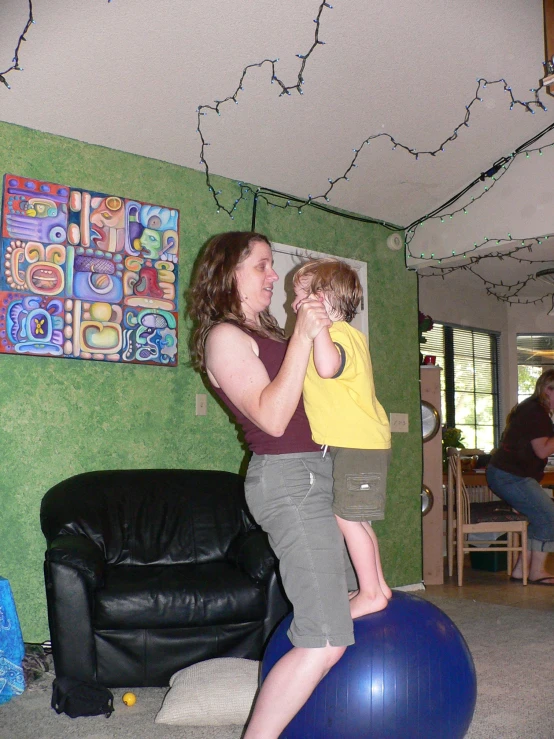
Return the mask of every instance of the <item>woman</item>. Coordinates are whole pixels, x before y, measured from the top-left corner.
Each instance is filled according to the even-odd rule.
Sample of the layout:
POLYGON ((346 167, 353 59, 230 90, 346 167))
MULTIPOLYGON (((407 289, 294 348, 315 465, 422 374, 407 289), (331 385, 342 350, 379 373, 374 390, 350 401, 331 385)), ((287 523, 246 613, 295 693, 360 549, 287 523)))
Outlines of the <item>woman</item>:
POLYGON ((316 299, 306 301, 298 311, 294 331, 288 343, 269 311, 273 284, 279 278, 274 270, 270 243, 264 235, 250 232, 232 232, 216 236, 208 242, 198 261, 190 292, 189 313, 196 325, 191 338, 192 365, 206 373, 213 388, 239 422, 252 453, 245 484, 246 498, 253 516, 266 532, 278 558, 284 587, 295 614, 288 634, 294 648, 279 660, 264 680, 244 738, 276 739, 312 693, 314 688, 354 641, 345 574, 343 541, 332 511, 332 464, 328 454, 324 458, 312 439, 301 396, 313 340, 322 328, 331 324, 324 306, 316 299))
MULTIPOLYGON (((554 501, 542 488, 540 484, 548 457, 554 453, 554 429, 550 415, 554 409, 554 369, 543 372, 537 381, 533 395, 520 403, 509 413, 499 449, 495 451, 487 468, 487 482, 492 491, 529 519, 528 536, 529 582, 544 585, 554 585, 554 576, 546 570, 547 553, 554 552, 554 501)), ((521 580, 523 575, 521 556, 512 573, 512 579, 521 580)))

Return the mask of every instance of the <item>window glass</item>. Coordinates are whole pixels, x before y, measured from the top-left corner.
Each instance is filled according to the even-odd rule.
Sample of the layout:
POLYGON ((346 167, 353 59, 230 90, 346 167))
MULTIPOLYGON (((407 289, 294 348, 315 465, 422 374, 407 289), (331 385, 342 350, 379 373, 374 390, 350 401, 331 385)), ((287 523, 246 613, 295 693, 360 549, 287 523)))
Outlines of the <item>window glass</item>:
POLYGON ((476 408, 476 416, 478 425, 483 426, 487 425, 492 427, 494 424, 494 410, 493 395, 478 394, 475 396, 476 408))
POLYGON ((536 381, 542 372, 542 367, 525 365, 518 365, 518 403, 531 395, 534 391, 536 381))
POLYGON ((463 424, 457 423, 456 427, 462 431, 462 439, 463 443, 466 448, 481 448, 476 446, 476 432, 474 426, 467 426, 463 424))
POLYGON ((473 362, 471 359, 464 357, 457 357, 454 354, 454 373, 456 381, 455 386, 456 391, 460 391, 473 392, 475 387, 475 380, 473 370, 473 362))
MULTIPOLYGON (((434 354, 437 358, 437 363, 444 369, 441 373, 441 415, 443 426, 457 428, 462 431, 465 448, 479 448, 488 452, 495 447, 499 436, 498 379, 498 334, 474 329, 435 323, 432 330, 425 333, 426 343, 421 349, 423 354, 434 354)), ((554 361, 554 349, 552 355, 554 361)))
POLYGON ((486 451, 492 450, 495 446, 495 441, 494 428, 491 426, 486 427, 478 426, 476 428, 476 440, 474 448, 482 449, 486 451))
POLYGON ((454 392, 456 414, 456 427, 469 424, 475 425, 475 402, 474 393, 454 392))
POLYGON ((534 391, 536 381, 543 371, 554 367, 554 335, 547 334, 535 335, 517 335, 518 386, 518 403, 531 395, 534 391))

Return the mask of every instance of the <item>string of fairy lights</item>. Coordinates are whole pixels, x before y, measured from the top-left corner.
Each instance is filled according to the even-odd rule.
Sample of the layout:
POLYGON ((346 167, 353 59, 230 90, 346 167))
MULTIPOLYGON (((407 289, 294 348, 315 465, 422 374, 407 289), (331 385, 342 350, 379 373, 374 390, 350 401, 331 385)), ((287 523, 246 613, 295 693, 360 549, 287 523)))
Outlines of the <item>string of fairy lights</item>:
MULTIPOLYGON (((458 138, 460 131, 469 125, 474 107, 483 102, 486 87, 500 86, 506 94, 510 112, 519 106, 532 115, 538 110, 546 112, 547 108, 539 97, 541 87, 530 89, 533 96, 529 101, 516 98, 511 87, 504 78, 491 81, 478 77, 475 93, 466 105, 463 117, 444 140, 433 149, 416 149, 397 139, 389 133, 381 132, 367 136, 352 152, 352 156, 343 172, 335 177, 329 177, 327 185, 319 195, 310 194, 303 198, 263 187, 254 188, 242 182, 236 182, 237 192, 233 200, 226 205, 220 197, 223 193, 213 187, 207 153, 210 142, 206 140, 203 128, 205 117, 214 113, 220 117, 230 104, 238 105, 240 96, 244 91, 244 83, 251 70, 268 67, 271 85, 277 85, 279 97, 295 93, 303 95, 305 68, 319 47, 325 43, 319 36, 326 15, 334 7, 326 1, 319 4, 314 23, 314 37, 308 49, 296 55, 300 61, 298 70, 292 84, 287 84, 278 74, 279 59, 265 59, 244 67, 235 90, 228 96, 211 104, 200 104, 197 109, 197 133, 200 139, 200 165, 204 170, 207 187, 213 198, 217 212, 224 212, 232 219, 241 202, 252 199, 252 228, 255 228, 257 206, 260 201, 272 208, 293 209, 300 215, 306 207, 319 209, 340 217, 380 225, 392 231, 405 231, 406 257, 411 257, 418 266, 408 268, 418 271, 422 277, 446 276, 457 270, 469 271, 483 282, 488 294, 508 303, 537 303, 552 296, 552 291, 536 299, 521 296, 522 289, 535 278, 534 274, 510 284, 492 281, 479 273, 476 266, 491 259, 509 259, 531 264, 552 263, 552 260, 529 259, 520 255, 525 250, 532 253, 533 245, 539 245, 554 234, 547 234, 525 238, 513 238, 511 234, 493 237, 484 236, 480 242, 475 242, 465 250, 437 260, 434 254, 413 253, 411 245, 417 231, 427 222, 437 220, 444 224, 463 212, 465 216, 473 204, 490 193, 496 183, 505 176, 516 159, 524 154, 527 159, 536 152, 540 156, 554 147, 554 143, 529 148, 554 128, 554 123, 506 156, 498 160, 459 193, 437 208, 404 228, 384 220, 339 211, 328 205, 331 193, 338 183, 348 181, 362 153, 373 141, 383 138, 389 141, 392 150, 411 155, 416 161, 423 157, 436 157, 458 138), (514 243, 514 249, 478 254, 481 248, 489 248, 494 243, 499 246, 514 243), (463 198, 480 183, 484 183, 480 193, 463 198)), ((35 22, 33 15, 33 0, 28 0, 28 18, 17 41, 11 66, 0 72, 0 81, 11 90, 7 77, 10 73, 23 70, 20 64, 20 51, 29 29, 35 22)))
MULTIPOLYGON (((328 179, 328 187, 318 195, 309 194, 306 198, 299 198, 262 187, 255 189, 254 204, 263 199, 270 207, 287 208, 294 208, 301 216, 304 206, 319 206, 331 213, 342 216, 344 214, 324 205, 330 201, 330 194, 338 182, 349 181, 349 176, 358 165, 358 160, 365 148, 370 146, 371 142, 380 138, 388 139, 393 150, 399 150, 409 154, 417 160, 421 157, 429 156, 434 157, 445 151, 445 147, 457 139, 461 128, 469 127, 473 106, 483 101, 482 92, 487 86, 502 85, 504 92, 508 94, 510 111, 519 106, 533 115, 537 109, 548 111, 539 96, 539 88, 530 89, 534 97, 530 100, 520 100, 514 96, 512 89, 505 79, 491 81, 478 77, 476 90, 472 99, 466 104, 464 117, 446 138, 434 149, 416 149, 398 140, 392 135, 386 132, 380 132, 369 136, 352 150, 353 156, 344 171, 336 177, 328 179)), ((225 212, 232 218, 240 203, 247 198, 251 188, 241 182, 237 183, 239 191, 232 204, 226 206, 219 197, 223 191, 215 189, 212 183, 206 149, 210 144, 205 137, 203 129, 203 118, 212 112, 220 116, 224 107, 231 103, 238 105, 240 93, 244 90, 244 82, 250 70, 268 65, 270 69, 270 82, 280 87, 279 96, 290 95, 294 91, 303 95, 304 73, 307 62, 320 45, 326 43, 319 38, 323 13, 326 9, 331 10, 333 6, 323 1, 319 6, 315 20, 314 39, 308 51, 295 55, 302 61, 294 84, 288 85, 278 76, 277 69, 278 59, 265 59, 260 62, 247 65, 243 70, 237 86, 233 93, 211 105, 204 104, 197 107, 197 132, 201 142, 200 159, 199 164, 204 170, 208 189, 212 195, 218 212, 225 212)), ((404 230, 403 228, 383 220, 360 216, 356 220, 383 225, 393 231, 404 230)))
POLYGON ((20 35, 15 48, 11 66, 0 72, 0 82, 4 84, 8 89, 12 89, 6 78, 9 73, 16 71, 23 71, 23 67, 20 66, 19 59, 19 54, 21 46, 26 40, 26 34, 31 25, 35 23, 33 15, 33 5, 32 0, 28 0, 28 18, 24 27, 23 31, 20 35))
MULTIPOLYGON (((373 141, 380 138, 388 138, 393 151, 399 149, 413 156, 416 161, 423 156, 435 157, 445 151, 445 147, 456 140, 461 129, 468 127, 474 106, 482 102, 485 89, 499 84, 508 97, 510 111, 519 106, 533 115, 537 109, 547 112, 547 108, 539 97, 540 88, 532 88, 533 99, 521 100, 515 97, 512 89, 504 78, 492 81, 478 77, 475 95, 465 106, 464 117, 446 138, 434 149, 418 150, 399 141, 389 133, 381 132, 367 137, 353 152, 351 160, 343 173, 337 177, 328 179, 328 187, 319 195, 299 198, 262 187, 255 188, 251 228, 255 228, 257 203, 262 200, 271 208, 293 208, 301 215, 304 207, 320 208, 336 215, 370 223, 377 223, 395 231, 405 230, 406 256, 415 257, 419 263, 435 262, 435 255, 426 258, 424 254, 414 255, 409 247, 418 227, 427 221, 438 217, 443 223, 461 212, 467 215, 470 206, 491 191, 494 186, 508 171, 514 160, 524 152, 527 159, 534 150, 541 154, 552 145, 531 149, 527 148, 551 130, 554 125, 545 129, 508 156, 501 158, 455 196, 432 212, 422 217, 404 229, 382 220, 338 212, 324 204, 330 201, 330 193, 339 181, 347 181, 363 150, 373 141), (486 182, 481 193, 474 196, 452 211, 445 213, 445 209, 462 199, 478 182, 486 182)), ((210 179, 210 171, 206 153, 207 142, 202 129, 202 117, 211 112, 221 115, 223 106, 231 102, 238 104, 238 94, 243 91, 243 83, 250 69, 267 64, 271 65, 271 84, 277 82, 280 88, 279 97, 294 90, 302 94, 303 75, 307 61, 317 48, 323 9, 333 7, 326 3, 321 3, 315 22, 316 26, 313 43, 306 54, 296 54, 303 61, 295 84, 288 86, 278 77, 276 65, 279 60, 264 60, 257 64, 251 64, 244 68, 238 86, 233 94, 210 105, 199 105, 197 131, 201 141, 200 164, 205 170, 207 187, 213 196, 218 212, 225 211, 231 218, 241 201, 248 198, 250 187, 239 181, 240 194, 228 208, 220 201, 221 190, 215 190, 210 179)), ((446 275, 459 269, 469 270, 484 282, 488 294, 508 303, 538 303, 550 294, 537 299, 524 298, 519 295, 525 285, 536 278, 532 275, 512 285, 492 282, 479 274, 474 267, 483 259, 514 259, 522 263, 528 261, 537 263, 549 260, 526 260, 515 255, 524 248, 532 252, 532 242, 540 244, 551 235, 523 239, 521 245, 507 252, 473 256, 464 264, 433 267, 426 276, 446 275)), ((509 233, 507 237, 494 239, 484 237, 482 243, 476 243, 469 249, 452 257, 466 258, 470 251, 477 250, 493 241, 499 244, 516 241, 509 233)))
MULTIPOLYGON (((418 272, 422 278, 434 276, 446 277, 450 273, 460 270, 471 272, 484 286, 488 295, 495 297, 498 301, 510 304, 537 304, 549 298, 554 298, 553 289, 538 298, 526 297, 520 295, 524 287, 537 280, 535 272, 511 282, 496 281, 486 277, 477 271, 476 266, 493 258, 502 261, 506 259, 515 261, 519 264, 540 265, 552 265, 552 259, 530 259, 515 255, 526 250, 532 254, 533 244, 537 245, 542 243, 542 239, 534 237, 523 240, 521 244, 508 251, 503 252, 499 251, 469 257, 467 263, 448 267, 443 267, 432 265, 427 268, 434 271, 429 273, 418 272)), ((498 239, 496 243, 503 243, 498 239)))
MULTIPOLYGON (((517 157, 524 153, 527 159, 534 150, 541 155, 551 144, 533 150, 526 147, 543 137, 554 125, 545 129, 508 156, 501 158, 455 196, 431 213, 425 215, 404 229, 382 220, 335 211, 320 201, 329 202, 331 192, 339 181, 347 181, 363 150, 375 139, 384 138, 389 140, 393 151, 399 149, 413 156, 416 160, 424 156, 435 157, 445 150, 446 146, 456 140, 461 129, 469 126, 473 107, 483 101, 484 90, 499 84, 508 96, 510 112, 518 105, 533 115, 537 109, 547 112, 547 108, 539 98, 539 88, 532 88, 533 98, 527 101, 516 98, 508 82, 503 78, 491 81, 478 77, 475 95, 466 105, 463 119, 435 149, 420 150, 410 147, 384 131, 367 137, 353 152, 353 156, 345 170, 340 176, 328 179, 328 187, 319 195, 300 198, 259 186, 254 191, 252 218, 252 229, 255 229, 257 203, 262 201, 272 208, 293 208, 301 215, 305 207, 322 209, 339 216, 381 225, 394 231, 405 230, 406 256, 415 257, 419 263, 435 262, 435 255, 414 255, 409 247, 418 227, 435 218, 444 222, 462 212, 467 215, 469 206, 486 195, 507 172, 517 157), (444 212, 447 208, 460 200, 480 182, 485 182, 481 194, 475 195, 452 211, 444 212)), ((288 86, 278 77, 276 65, 279 60, 267 60, 244 67, 238 86, 232 95, 211 105, 199 105, 197 131, 201 141, 200 165, 204 168, 207 186, 213 197, 219 212, 224 211, 232 218, 241 201, 247 200, 252 188, 239 181, 239 194, 230 207, 226 207, 219 198, 223 191, 213 188, 206 152, 207 143, 202 128, 202 117, 211 112, 221 115, 223 106, 231 102, 238 104, 238 94, 243 91, 243 83, 250 69, 268 64, 271 68, 271 84, 277 83, 280 88, 279 96, 296 91, 302 95, 303 75, 307 61, 321 42, 319 35, 323 8, 333 8, 326 2, 319 6, 313 43, 307 53, 296 55, 303 61, 295 84, 288 86)), ((520 240, 508 236, 494 239, 485 236, 483 241, 460 253, 453 252, 452 257, 467 258, 470 251, 475 251, 495 241, 499 245, 514 241, 520 245, 509 251, 469 257, 468 263, 446 266, 432 266, 426 276, 446 275, 461 269, 472 272, 484 284, 488 294, 507 303, 537 303, 552 295, 548 294, 536 299, 523 297, 519 294, 527 284, 535 279, 534 274, 507 286, 501 281, 497 283, 480 275, 475 268, 481 260, 498 259, 512 259, 522 263, 547 263, 552 260, 531 260, 516 256, 523 248, 532 251, 532 243, 540 244, 552 234, 520 240)))
MULTIPOLYGON (((23 67, 20 65, 19 54, 22 43, 26 42, 26 35, 31 25, 35 24, 35 21, 33 13, 33 4, 32 0, 28 0, 28 17, 23 30, 19 37, 14 51, 14 55, 12 59, 12 64, 6 69, 0 72, 0 83, 3 83, 8 89, 12 89, 7 79, 7 76, 14 71, 23 71, 23 67)), ((109 4, 112 0, 108 0, 109 4)))
POLYGON ((483 175, 472 183, 459 194, 425 218, 408 227, 406 234, 407 254, 420 264, 426 265, 426 271, 417 270, 422 278, 439 276, 444 277, 458 270, 468 271, 484 284, 487 293, 501 302, 511 304, 537 304, 554 296, 551 290, 536 298, 520 295, 524 288, 537 280, 536 273, 517 278, 514 282, 496 281, 480 273, 477 268, 480 263, 485 265, 490 259, 507 260, 520 264, 539 265, 552 265, 553 259, 526 258, 519 255, 523 252, 533 253, 533 246, 537 247, 550 238, 554 237, 554 233, 546 233, 539 236, 523 237, 513 237, 511 233, 494 237, 485 235, 480 242, 475 242, 465 250, 460 252, 452 251, 452 255, 438 259, 432 252, 428 257, 423 252, 419 256, 411 251, 410 244, 418 227, 422 228, 427 221, 440 220, 441 224, 451 221, 460 213, 467 214, 467 209, 470 205, 486 195, 509 169, 516 159, 523 156, 528 160, 534 153, 542 157, 544 152, 554 149, 554 142, 530 148, 532 144, 554 129, 553 123, 519 148, 513 153, 496 163, 487 174, 491 177, 490 185, 485 185, 481 193, 453 210, 446 212, 445 208, 475 186, 479 181, 484 179, 483 175), (515 244, 514 248, 504 251, 489 251, 483 254, 476 253, 483 248, 490 249, 491 245, 505 246, 511 244, 515 244), (453 261, 457 264, 448 264, 453 261))

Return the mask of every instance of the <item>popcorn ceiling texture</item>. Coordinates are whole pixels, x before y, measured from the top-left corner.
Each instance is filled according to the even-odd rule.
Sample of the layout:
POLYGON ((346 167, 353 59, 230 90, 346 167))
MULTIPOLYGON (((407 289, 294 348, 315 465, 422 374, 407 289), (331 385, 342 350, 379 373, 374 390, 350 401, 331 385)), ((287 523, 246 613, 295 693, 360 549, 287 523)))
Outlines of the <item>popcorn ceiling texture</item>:
MULTIPOLYGON (((39 642, 48 638, 42 566, 45 544, 39 525, 40 500, 48 488, 59 481, 82 471, 120 468, 190 468, 244 471, 245 454, 233 423, 210 394, 207 417, 195 417, 195 393, 207 392, 199 375, 187 365, 187 321, 182 318, 184 301, 181 293, 178 368, 166 368, 85 361, 0 355, 0 574, 10 580, 26 642, 39 642)), ((378 398, 388 412, 407 412, 410 417, 410 433, 394 435, 386 520, 376 525, 388 581, 393 586, 421 581, 421 519, 420 515, 421 451, 419 416, 417 317, 417 287, 415 274, 406 271, 402 252, 392 252, 384 245, 389 232, 379 226, 355 222, 305 208, 301 217, 293 210, 282 211, 259 202, 257 228, 275 241, 368 261, 370 340, 378 398)), ((250 230, 252 202, 242 203, 233 220, 216 212, 201 172, 0 122, 0 176, 11 173, 178 208, 180 212, 180 286, 183 294, 200 247, 211 235, 226 230, 250 230)), ((230 182, 215 178, 213 184, 225 191, 230 182)))

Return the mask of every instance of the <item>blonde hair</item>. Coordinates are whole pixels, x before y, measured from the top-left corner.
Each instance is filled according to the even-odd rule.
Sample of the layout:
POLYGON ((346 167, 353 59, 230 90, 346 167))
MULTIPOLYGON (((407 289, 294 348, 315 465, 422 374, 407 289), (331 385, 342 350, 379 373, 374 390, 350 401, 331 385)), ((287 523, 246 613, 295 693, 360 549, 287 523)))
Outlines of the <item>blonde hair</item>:
POLYGON ((335 258, 327 258, 313 259, 303 264, 294 275, 292 283, 296 286, 302 282, 306 283, 307 292, 311 294, 324 293, 334 311, 341 315, 343 320, 350 323, 356 314, 363 295, 360 281, 356 270, 345 262, 335 258))

